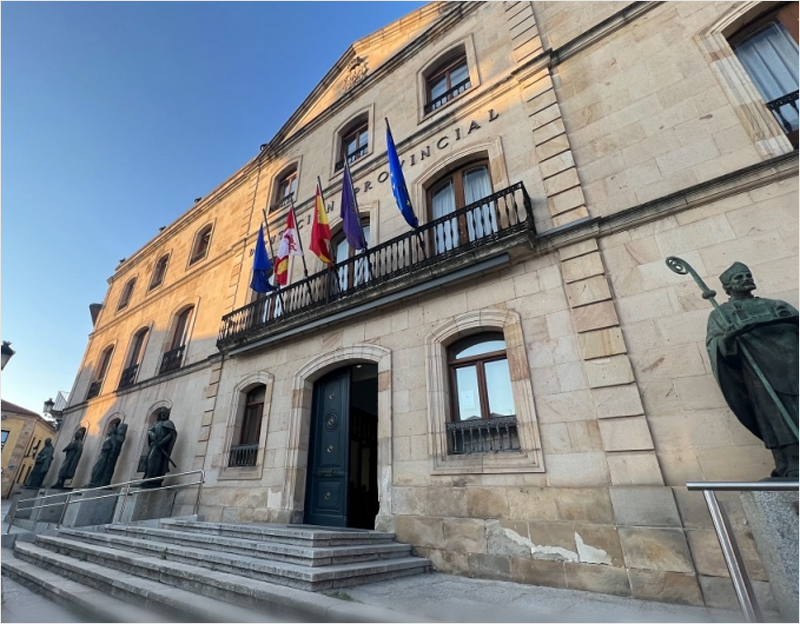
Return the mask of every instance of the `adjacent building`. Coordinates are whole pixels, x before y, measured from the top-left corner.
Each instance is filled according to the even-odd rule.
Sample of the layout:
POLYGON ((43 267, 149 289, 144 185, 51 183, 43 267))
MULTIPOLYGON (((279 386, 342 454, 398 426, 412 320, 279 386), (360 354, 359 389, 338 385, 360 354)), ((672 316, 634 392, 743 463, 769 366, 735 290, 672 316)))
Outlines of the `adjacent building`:
MULTIPOLYGON (((798 304, 797 2, 434 2, 352 44, 274 137, 247 163, 115 269, 66 407, 55 460, 80 425, 87 428, 83 459, 73 483, 84 484, 109 426, 121 420, 130 426, 113 481, 140 477, 147 430, 164 406, 178 430, 173 473, 203 469, 206 478, 199 509, 210 520, 320 524, 393 530, 445 572, 695 604, 724 604, 733 594, 702 497, 684 488, 692 480, 758 480, 770 474, 772 455, 731 415, 712 375, 704 342, 709 305, 692 279, 669 271, 664 259, 679 255, 721 293, 717 276, 737 259, 750 265, 762 295, 798 304), (265 215, 275 251, 293 205, 305 256, 289 256, 289 286, 263 296, 250 289, 253 249, 265 215), (340 214, 345 163, 352 174, 367 249, 355 252, 347 242, 340 214), (391 127, 419 227, 411 228, 397 207, 389 174, 385 118, 391 127), (318 181, 332 232, 332 269, 308 250, 318 181)), ((756 580, 765 578, 734 496, 730 509, 756 580)), ((188 513, 194 503, 194 490, 178 502, 188 513)))
POLYGON ((55 441, 56 431, 52 423, 48 422, 37 413, 2 399, 2 498, 8 498, 13 494, 19 491, 24 484, 34 464, 37 454, 44 446, 44 441, 48 438, 55 441))

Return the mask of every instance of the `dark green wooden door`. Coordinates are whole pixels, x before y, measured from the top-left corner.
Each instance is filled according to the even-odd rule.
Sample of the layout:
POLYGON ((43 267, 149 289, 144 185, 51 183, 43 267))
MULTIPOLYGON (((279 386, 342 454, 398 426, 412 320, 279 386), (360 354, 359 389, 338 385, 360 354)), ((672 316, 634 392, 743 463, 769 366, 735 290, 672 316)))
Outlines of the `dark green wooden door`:
POLYGON ((304 523, 309 524, 348 527, 348 473, 350 369, 343 369, 322 378, 315 385, 311 424, 309 451, 309 474, 307 485, 304 523))

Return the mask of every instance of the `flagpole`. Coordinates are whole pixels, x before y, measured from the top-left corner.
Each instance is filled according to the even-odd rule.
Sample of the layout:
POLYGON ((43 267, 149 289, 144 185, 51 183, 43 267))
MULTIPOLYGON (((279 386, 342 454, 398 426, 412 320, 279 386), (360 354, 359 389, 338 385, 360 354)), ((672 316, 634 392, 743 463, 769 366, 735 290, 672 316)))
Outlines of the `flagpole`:
MULTIPOLYGON (((332 240, 326 241, 328 256, 331 260, 327 265, 329 275, 329 279, 332 279, 337 295, 339 291, 338 279, 333 279, 331 277, 334 273, 334 267, 335 261, 331 246, 332 240)), ((327 208, 322 187, 321 180, 318 175, 317 179, 320 196, 323 205, 323 209, 327 212, 327 208)), ((315 212, 317 209, 315 204, 315 206, 315 212)))
POLYGON ((292 213, 294 221, 297 239, 299 247, 300 248, 305 280, 310 300, 313 301, 314 299, 312 290, 310 286, 309 277, 302 239, 300 235, 297 216, 296 214, 294 200, 294 193, 292 193, 290 197, 290 209, 292 213))
MULTIPOLYGON (((361 232, 361 238, 364 243, 364 250, 365 260, 367 267, 368 281, 372 280, 371 268, 368 255, 368 242, 366 238, 358 209, 358 206, 356 194, 352 179, 352 173, 349 167, 349 163, 345 155, 345 167, 347 170, 347 177, 350 183, 350 192, 352 196, 356 214, 356 219, 361 232)), ((354 261, 353 266, 355 271, 355 263, 354 261)))
MULTIPOLYGON (((265 223, 265 227, 270 248, 270 254, 273 259, 275 259, 274 250, 271 236, 269 228, 269 223, 267 217, 266 209, 262 207, 262 212, 264 219, 265 223)), ((285 302, 282 295, 282 291, 279 282, 278 284, 276 278, 276 293, 281 302, 282 307, 285 313, 285 302)), ((273 276, 277 271, 277 265, 274 269, 273 276)))
MULTIPOLYGON (((424 240, 418 227, 415 228, 420 249, 425 260, 427 259, 427 255, 425 248, 424 240)), ((394 155, 397 156, 396 148, 390 126, 388 119, 388 117, 385 117, 388 139, 390 140, 394 155)), ((392 174, 393 182, 395 182, 394 178, 394 174, 391 157, 389 157, 389 167, 392 174)), ((387 157, 389 154, 389 141, 387 141, 387 157)), ((408 193, 406 188, 405 194, 410 206, 410 200, 408 200, 408 193)), ((400 209, 400 200, 396 198, 398 202, 398 206, 400 209)), ((403 186, 405 186, 404 176, 400 176, 403 178, 403 186)))

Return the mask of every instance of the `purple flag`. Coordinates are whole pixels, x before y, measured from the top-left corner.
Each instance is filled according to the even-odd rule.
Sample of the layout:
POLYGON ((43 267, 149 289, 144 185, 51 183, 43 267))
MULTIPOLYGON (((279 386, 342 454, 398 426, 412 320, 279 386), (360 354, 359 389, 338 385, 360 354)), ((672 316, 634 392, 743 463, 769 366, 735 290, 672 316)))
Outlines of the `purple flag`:
POLYGON ((345 158, 341 204, 341 217, 343 221, 343 230, 350 246, 357 251, 365 249, 367 246, 360 218, 348 163, 345 158))

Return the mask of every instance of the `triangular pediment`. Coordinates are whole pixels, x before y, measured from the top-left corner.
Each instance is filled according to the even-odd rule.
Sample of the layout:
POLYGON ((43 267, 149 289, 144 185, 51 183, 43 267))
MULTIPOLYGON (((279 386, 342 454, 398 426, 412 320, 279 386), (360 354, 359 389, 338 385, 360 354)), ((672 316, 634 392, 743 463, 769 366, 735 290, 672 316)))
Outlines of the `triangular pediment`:
POLYGON ((398 58, 417 41, 439 25, 443 16, 452 13, 458 13, 460 3, 444 2, 434 2, 420 8, 400 19, 353 43, 319 83, 272 140, 271 144, 280 143, 321 116, 371 77, 375 75, 390 62, 398 58))

